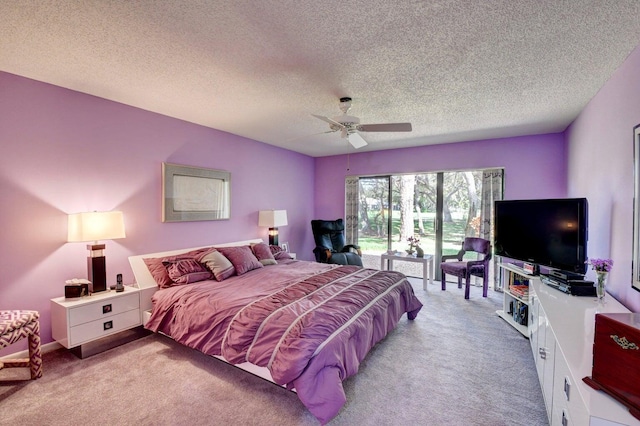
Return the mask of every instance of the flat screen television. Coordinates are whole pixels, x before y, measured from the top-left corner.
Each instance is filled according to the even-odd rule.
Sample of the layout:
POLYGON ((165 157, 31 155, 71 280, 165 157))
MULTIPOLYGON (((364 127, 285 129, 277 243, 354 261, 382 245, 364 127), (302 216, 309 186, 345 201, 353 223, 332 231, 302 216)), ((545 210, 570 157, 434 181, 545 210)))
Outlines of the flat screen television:
POLYGON ((495 201, 494 244, 495 254, 500 256, 583 275, 586 273, 588 229, 588 204, 586 198, 574 198, 570 199, 510 200, 495 201))

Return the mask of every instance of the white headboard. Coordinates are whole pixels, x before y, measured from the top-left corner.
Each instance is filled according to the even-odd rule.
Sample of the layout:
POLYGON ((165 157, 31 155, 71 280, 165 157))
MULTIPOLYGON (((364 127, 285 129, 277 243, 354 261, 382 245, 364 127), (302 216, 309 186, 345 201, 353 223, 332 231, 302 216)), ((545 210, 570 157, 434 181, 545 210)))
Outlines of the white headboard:
POLYGON ((249 245, 263 242, 262 238, 221 244, 215 244, 204 246, 175 250, 131 256, 128 258, 137 284, 141 292, 140 300, 141 306, 141 312, 152 309, 151 297, 158 288, 157 284, 144 261, 145 258, 158 258, 172 256, 191 251, 196 249, 208 247, 225 247, 249 245))

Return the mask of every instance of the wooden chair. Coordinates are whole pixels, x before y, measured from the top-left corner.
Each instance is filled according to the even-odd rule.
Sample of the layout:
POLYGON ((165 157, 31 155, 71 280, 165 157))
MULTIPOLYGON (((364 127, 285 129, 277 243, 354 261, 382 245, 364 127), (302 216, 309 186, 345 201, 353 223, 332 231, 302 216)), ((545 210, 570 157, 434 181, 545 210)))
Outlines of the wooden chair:
POLYGON ((0 349, 8 346, 24 338, 28 338, 29 354, 29 358, 23 359, 9 359, 0 362, 0 368, 25 367, 30 367, 31 379, 36 379, 42 377, 42 362, 41 345, 39 323, 39 315, 38 311, 19 310, 0 310, 0 349))
POLYGON ((458 277, 458 288, 461 288, 463 277, 466 281, 465 288, 465 299, 469 299, 470 285, 470 276, 477 276, 483 278, 483 297, 487 297, 488 287, 488 280, 489 262, 492 256, 490 241, 481 238, 469 237, 465 237, 462 248, 456 255, 448 255, 442 256, 442 262, 440 266, 442 273, 442 290, 446 290, 446 274, 453 275, 458 277), (462 259, 466 252, 475 252, 482 255, 482 259, 465 261, 462 259))

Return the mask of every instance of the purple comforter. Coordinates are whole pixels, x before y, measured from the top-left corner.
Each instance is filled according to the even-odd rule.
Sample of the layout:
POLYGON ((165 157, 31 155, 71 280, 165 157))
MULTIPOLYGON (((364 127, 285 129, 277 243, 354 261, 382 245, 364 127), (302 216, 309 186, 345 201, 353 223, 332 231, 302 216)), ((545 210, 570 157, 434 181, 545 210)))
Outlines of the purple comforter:
POLYGON ((269 369, 275 382, 295 389, 302 402, 322 423, 326 423, 337 414, 346 401, 341 381, 357 372, 360 362, 374 345, 393 329, 406 311, 408 319, 414 319, 422 306, 405 277, 401 273, 297 261, 265 267, 221 282, 208 281, 160 290, 155 293, 153 314, 146 326, 150 330, 167 334, 181 343, 211 355, 221 355, 231 363, 238 364, 246 361, 269 369))

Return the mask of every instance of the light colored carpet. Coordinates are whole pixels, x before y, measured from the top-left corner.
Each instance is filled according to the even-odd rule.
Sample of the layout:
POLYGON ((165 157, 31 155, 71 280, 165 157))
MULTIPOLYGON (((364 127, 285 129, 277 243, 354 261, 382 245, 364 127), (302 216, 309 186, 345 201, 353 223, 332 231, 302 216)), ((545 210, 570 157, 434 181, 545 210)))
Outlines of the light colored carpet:
MULTIPOLYGON (((452 285, 443 293, 436 282, 423 292, 421 280, 412 279, 415 291, 425 306, 415 321, 407 321, 405 316, 394 331, 375 347, 363 362, 357 375, 344 381, 348 402, 331 424, 336 425, 547 425, 546 413, 528 341, 495 314, 501 303, 501 294, 491 293, 488 299, 481 298, 481 288, 471 288, 471 300, 464 300, 463 291, 452 285)), ((226 424, 261 425, 315 425, 319 424, 292 393, 219 361, 182 346, 162 336, 151 335, 81 361, 64 349, 44 354, 44 378, 27 382, 2 381, 15 372, 0 370, 0 425, 72 425, 89 424, 112 425, 219 425, 226 424)))

